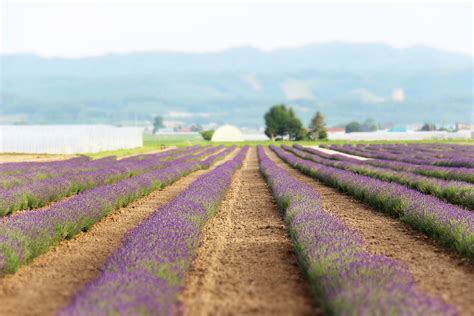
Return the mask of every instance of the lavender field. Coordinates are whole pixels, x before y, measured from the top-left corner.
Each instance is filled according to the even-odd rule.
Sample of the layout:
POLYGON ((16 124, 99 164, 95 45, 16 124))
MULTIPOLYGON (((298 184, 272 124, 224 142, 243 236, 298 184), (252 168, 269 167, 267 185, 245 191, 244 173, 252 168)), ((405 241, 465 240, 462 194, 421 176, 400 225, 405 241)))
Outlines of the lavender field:
POLYGON ((212 1, 0 0, 0 316, 445 316, 474 316, 474 98, 473 1, 346 1, 252 0, 212 1))
POLYGON ((113 156, 96 159, 82 156, 52 161, 5 162, 0 167, 0 315, 160 315, 265 314, 362 315, 472 315, 474 310, 474 149, 470 146, 443 144, 391 145, 340 145, 312 146, 271 144, 252 147, 197 145, 120 158, 113 156))

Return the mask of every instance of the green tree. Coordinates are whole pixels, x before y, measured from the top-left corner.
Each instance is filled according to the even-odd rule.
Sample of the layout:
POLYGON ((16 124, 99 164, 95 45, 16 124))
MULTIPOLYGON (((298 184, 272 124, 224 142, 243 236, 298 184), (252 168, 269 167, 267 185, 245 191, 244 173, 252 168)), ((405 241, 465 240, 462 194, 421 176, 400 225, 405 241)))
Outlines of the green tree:
POLYGON ((322 140, 328 138, 327 128, 326 127, 324 115, 321 112, 317 111, 317 112, 311 121, 309 127, 311 139, 315 140, 318 139, 322 140))
POLYGON ((155 134, 158 130, 164 126, 163 124, 163 120, 161 116, 155 116, 153 120, 153 134, 155 134))
POLYGON ((211 140, 214 133, 214 130, 208 130, 204 131, 200 132, 200 133, 204 140, 209 141, 211 140))
POLYGON ((345 131, 346 133, 359 132, 361 131, 361 125, 360 123, 356 121, 353 121, 349 123, 345 126, 345 131))
POLYGON ((279 105, 272 106, 268 112, 264 116, 266 126, 265 133, 267 136, 273 140, 287 136, 288 136, 290 140, 299 140, 303 139, 304 133, 303 129, 303 125, 299 118, 295 114, 292 108, 288 108, 283 104, 277 104, 279 105))

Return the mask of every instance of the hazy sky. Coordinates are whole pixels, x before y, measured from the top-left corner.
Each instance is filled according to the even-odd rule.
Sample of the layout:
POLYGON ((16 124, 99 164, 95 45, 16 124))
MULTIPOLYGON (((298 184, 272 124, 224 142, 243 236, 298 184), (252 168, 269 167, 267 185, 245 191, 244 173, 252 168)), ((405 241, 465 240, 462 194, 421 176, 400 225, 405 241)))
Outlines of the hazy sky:
POLYGON ((250 1, 238 2, 222 1, 218 3, 178 2, 113 2, 109 1, 43 2, 28 3, 23 1, 11 2, 2 1, 1 23, 2 30, 1 49, 3 53, 30 52, 48 56, 64 56, 73 57, 133 51, 171 50, 176 51, 214 51, 236 46, 249 45, 268 50, 284 47, 331 41, 366 42, 383 42, 399 47, 423 44, 451 51, 472 54, 472 22, 473 8, 471 3, 424 3, 402 2, 397 4, 353 1, 349 3, 296 3, 292 1, 250 1))

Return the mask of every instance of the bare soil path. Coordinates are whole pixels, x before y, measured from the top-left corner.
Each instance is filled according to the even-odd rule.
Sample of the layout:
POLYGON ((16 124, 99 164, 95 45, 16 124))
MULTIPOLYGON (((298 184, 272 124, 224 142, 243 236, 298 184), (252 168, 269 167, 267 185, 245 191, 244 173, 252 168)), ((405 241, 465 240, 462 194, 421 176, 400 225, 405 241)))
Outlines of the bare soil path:
POLYGON ((281 167, 285 168, 291 175, 312 186, 321 195, 325 209, 345 220, 349 225, 361 231, 368 245, 368 250, 373 253, 380 254, 406 262, 410 267, 421 289, 426 292, 442 298, 449 303, 457 305, 460 309, 463 315, 474 315, 474 267, 464 258, 438 244, 427 236, 415 230, 397 219, 384 214, 367 205, 360 202, 297 171, 279 159, 273 151, 267 149, 267 153, 281 167))
POLYGON ((30 154, 10 153, 2 153, 0 156, 0 163, 15 162, 33 162, 31 161, 40 162, 53 161, 69 159, 77 156, 76 155, 72 155, 50 154, 30 154))
POLYGON ((355 155, 349 154, 342 152, 318 146, 309 146, 309 148, 312 148, 317 149, 325 153, 333 155, 334 154, 336 154, 348 157, 353 158, 360 160, 370 160, 373 158, 369 158, 355 155))
POLYGON ((0 315, 54 315, 59 310, 67 305, 73 297, 76 292, 98 276, 105 261, 120 245, 123 236, 153 213, 156 209, 171 201, 201 175, 234 156, 237 150, 208 170, 200 170, 180 179, 176 182, 160 191, 155 191, 146 197, 118 210, 98 223, 88 232, 77 235, 74 239, 65 241, 20 269, 17 273, 0 278, 0 315))
POLYGON ((181 298, 187 315, 246 315, 250 314, 267 315, 318 315, 322 312, 314 305, 308 283, 300 273, 287 227, 266 183, 259 171, 256 149, 252 147, 242 168, 236 172, 231 186, 219 211, 206 227, 203 236, 203 240, 186 282, 184 293, 181 298))

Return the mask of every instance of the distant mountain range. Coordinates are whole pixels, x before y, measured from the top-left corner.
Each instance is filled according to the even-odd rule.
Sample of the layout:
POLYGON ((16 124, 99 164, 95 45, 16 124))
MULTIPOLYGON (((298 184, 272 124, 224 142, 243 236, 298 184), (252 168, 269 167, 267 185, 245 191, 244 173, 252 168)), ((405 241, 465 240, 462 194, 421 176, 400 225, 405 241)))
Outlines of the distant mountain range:
POLYGON ((473 119, 473 56, 450 53, 423 46, 401 49, 381 44, 328 43, 266 52, 250 47, 244 47, 211 53, 177 53, 173 52, 135 53, 75 59, 45 58, 33 55, 1 55, 0 73, 2 78, 0 122, 57 123, 132 123, 150 120, 153 115, 162 114, 167 121, 177 123, 231 123, 243 126, 255 127, 263 125, 263 114, 273 103, 287 103, 293 105, 296 111, 306 122, 316 110, 325 112, 329 124, 342 124, 354 119, 373 118, 380 121, 401 124, 429 122, 444 123, 467 122, 473 119))

